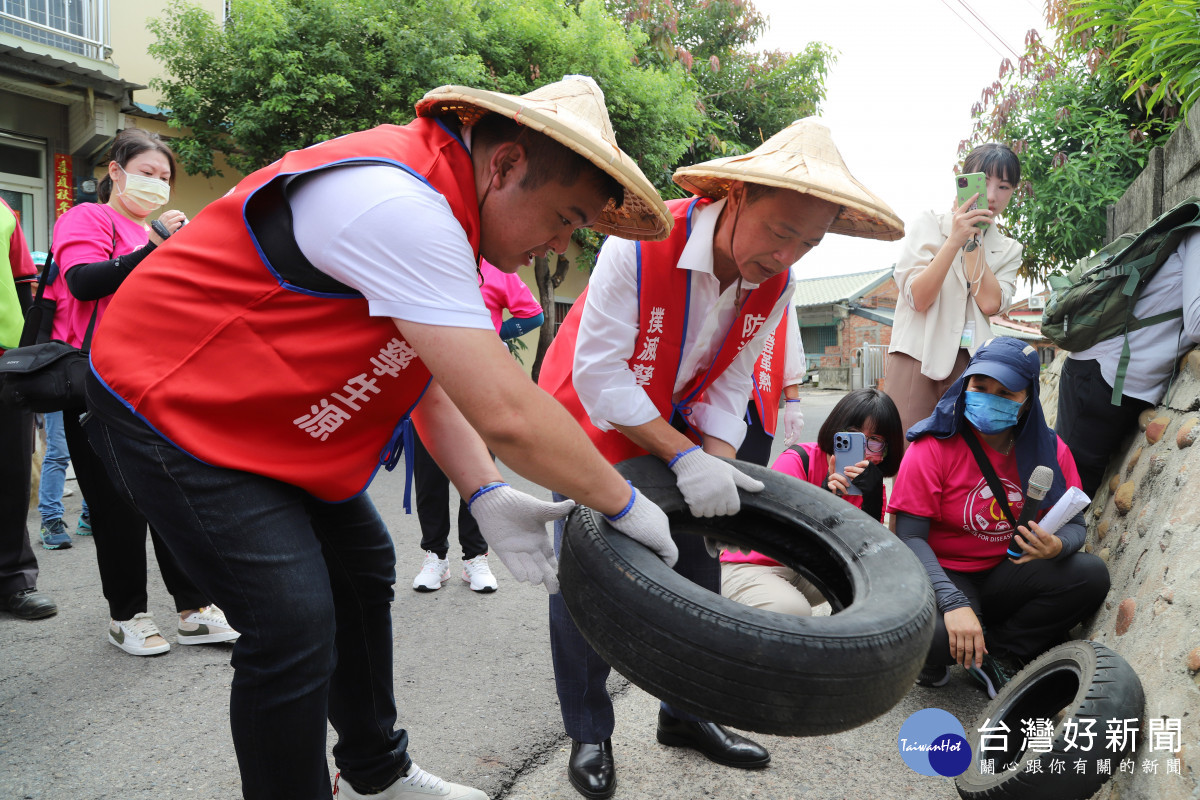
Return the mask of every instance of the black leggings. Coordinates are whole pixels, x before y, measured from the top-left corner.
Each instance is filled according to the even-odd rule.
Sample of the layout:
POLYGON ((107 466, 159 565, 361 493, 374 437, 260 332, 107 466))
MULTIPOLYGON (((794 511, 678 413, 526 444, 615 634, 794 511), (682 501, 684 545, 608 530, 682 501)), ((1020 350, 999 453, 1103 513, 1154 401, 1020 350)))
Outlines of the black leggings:
MULTIPOLYGON (((1016 566, 1006 559, 990 570, 969 573, 944 570, 947 577, 965 593, 985 629, 985 640, 989 653, 1000 653, 1027 662, 1063 640, 1069 630, 1096 610, 1103 601, 1109 589, 1109 575, 1105 563, 1093 554, 1077 552, 1062 560, 1040 559, 1016 566)), ((948 665, 954 663, 943 615, 938 612, 935 631, 927 661, 927 665, 948 665)))
MULTIPOLYGON (((98 565, 104 595, 109 604, 111 619, 127 620, 147 609, 146 520, 115 487, 103 463, 92 448, 79 422, 79 411, 63 412, 64 431, 78 483, 88 502, 98 565)), ((177 611, 197 609, 210 603, 186 576, 170 551, 151 527, 150 534, 164 583, 174 599, 177 611)))

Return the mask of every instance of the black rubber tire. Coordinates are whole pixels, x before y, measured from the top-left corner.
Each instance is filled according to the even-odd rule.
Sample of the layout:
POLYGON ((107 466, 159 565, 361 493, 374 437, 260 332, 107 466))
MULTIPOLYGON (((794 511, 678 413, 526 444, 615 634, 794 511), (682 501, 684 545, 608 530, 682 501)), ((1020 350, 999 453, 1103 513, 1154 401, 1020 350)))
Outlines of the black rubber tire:
POLYGON ((673 532, 705 535, 755 549, 799 571, 820 588, 835 612, 829 617, 798 617, 747 607, 703 589, 667 567, 654 553, 613 529, 599 513, 579 506, 567 520, 558 571, 565 605, 585 638, 608 663, 644 690, 682 710, 741 729, 781 735, 823 735, 855 728, 887 712, 907 693, 924 662, 933 633, 934 598, 926 573, 914 554, 877 521, 828 492, 784 474, 741 461, 737 468, 767 484, 763 493, 741 493, 742 511, 733 516, 697 519, 688 512, 671 471, 658 459, 646 456, 617 464, 617 470, 671 517, 673 532))
POLYGON ((1140 680, 1128 663, 1111 649, 1091 641, 1066 642, 1043 653, 1009 681, 986 707, 968 737, 973 756, 970 768, 955 780, 960 797, 970 800, 1011 798, 1015 800, 1085 800, 1095 794, 1111 776, 1097 774, 1095 761, 1110 757, 1113 772, 1125 752, 1107 749, 1106 722, 1110 719, 1141 719, 1144 707, 1144 694, 1140 680), (997 774, 980 774, 980 730, 988 719, 992 728, 1002 722, 1009 727, 1007 752, 989 751, 988 758, 994 758, 997 774), (1021 719, 1048 718, 1055 722, 1055 735, 1050 752, 1020 752, 1023 741, 1021 719), (1080 741, 1068 752, 1063 721, 1067 718, 1096 720, 1091 729, 1097 736, 1088 750, 1082 750, 1080 741), (1051 773, 1050 762, 1054 759, 1064 760, 1067 768, 1062 773, 1051 773), (1042 760, 1040 773, 1025 773, 1027 761, 1042 760), (1086 762, 1084 774, 1075 773, 1074 762, 1081 759, 1086 762), (1002 770, 1003 765, 1018 762, 1016 770, 1002 770))

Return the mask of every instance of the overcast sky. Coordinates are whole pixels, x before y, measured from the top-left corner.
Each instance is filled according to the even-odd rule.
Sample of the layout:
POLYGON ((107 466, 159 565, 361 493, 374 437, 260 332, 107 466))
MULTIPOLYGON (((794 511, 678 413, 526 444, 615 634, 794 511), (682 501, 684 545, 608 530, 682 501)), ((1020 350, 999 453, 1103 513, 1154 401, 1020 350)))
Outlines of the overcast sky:
MULTIPOLYGON (((770 29, 758 43, 760 49, 798 51, 811 41, 824 41, 838 53, 838 60, 826 81, 827 99, 820 112, 852 174, 907 220, 923 209, 947 210, 954 196, 953 171, 959 142, 971 134, 970 110, 984 88, 998 77, 1001 60, 1023 52, 1026 32, 1031 28, 1045 29, 1041 0, 845 0, 836 3, 811 0, 753 0, 755 7, 770 18, 770 29)), ((796 266, 799 278, 855 272, 891 266, 900 245, 831 234, 796 266)), ((1029 290, 1018 288, 1019 298, 1029 290)))

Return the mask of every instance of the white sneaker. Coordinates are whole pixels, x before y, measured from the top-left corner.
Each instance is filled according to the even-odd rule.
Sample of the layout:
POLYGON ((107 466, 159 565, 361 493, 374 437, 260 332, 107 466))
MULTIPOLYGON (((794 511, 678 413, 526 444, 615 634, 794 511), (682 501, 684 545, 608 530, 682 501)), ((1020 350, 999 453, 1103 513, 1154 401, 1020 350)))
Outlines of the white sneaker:
POLYGON ((434 552, 426 551, 425 559, 421 570, 413 581, 413 589, 419 592, 430 592, 438 590, 449 577, 449 559, 440 559, 434 552))
POLYGON ((355 791, 348 781, 341 783, 339 771, 334 783, 334 795, 337 800, 360 800, 360 798, 370 798, 374 800, 422 800, 426 798, 445 798, 449 800, 488 800, 487 796, 478 789, 444 781, 420 768, 412 762, 407 774, 379 793, 365 795, 355 791))
POLYGON ((129 654, 143 656, 154 655, 167 652, 171 646, 162 636, 150 613, 143 612, 135 615, 132 619, 123 621, 111 620, 108 634, 109 641, 129 654))
POLYGON ((193 645, 235 641, 241 634, 230 626, 223 612, 215 605, 209 605, 191 613, 179 623, 177 630, 177 643, 181 645, 193 645))
POLYGON ((496 591, 498 587, 497 581, 488 564, 488 555, 484 553, 472 559, 463 561, 462 580, 469 583, 472 591, 483 593, 490 593, 496 591))

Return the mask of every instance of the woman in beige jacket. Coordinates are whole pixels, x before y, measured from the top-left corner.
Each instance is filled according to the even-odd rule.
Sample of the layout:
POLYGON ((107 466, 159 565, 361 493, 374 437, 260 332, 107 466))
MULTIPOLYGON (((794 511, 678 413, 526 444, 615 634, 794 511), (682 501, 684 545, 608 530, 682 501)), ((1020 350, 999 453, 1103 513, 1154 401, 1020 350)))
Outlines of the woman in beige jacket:
POLYGON ((943 214, 925 211, 910 224, 893 274, 899 290, 885 379, 885 391, 897 404, 905 430, 930 415, 945 390, 961 375, 978 346, 991 337, 989 317, 1006 309, 1012 301, 1023 246, 1000 233, 994 221, 1006 208, 1020 179, 1020 162, 1005 144, 987 143, 973 150, 964 160, 963 173, 982 172, 987 176, 987 209, 976 209, 973 198, 943 214), (989 223, 984 231, 974 226, 980 222, 989 223))

